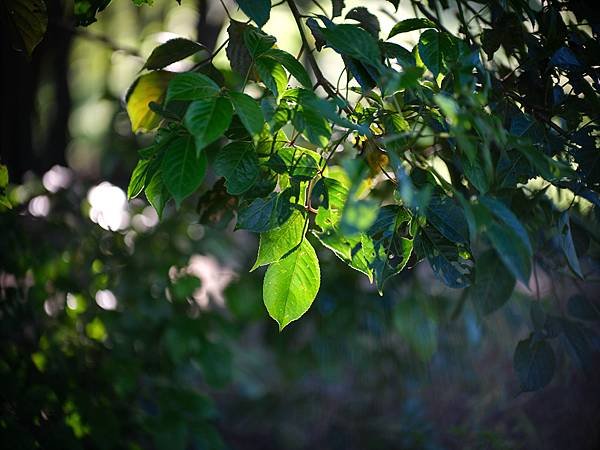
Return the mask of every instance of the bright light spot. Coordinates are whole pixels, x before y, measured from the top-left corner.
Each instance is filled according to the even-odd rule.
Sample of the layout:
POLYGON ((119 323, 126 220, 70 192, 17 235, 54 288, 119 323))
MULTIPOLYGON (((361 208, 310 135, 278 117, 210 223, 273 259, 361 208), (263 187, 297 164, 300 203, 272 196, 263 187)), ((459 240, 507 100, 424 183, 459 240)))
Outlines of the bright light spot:
POLYGON ((114 231, 126 228, 129 223, 129 214, 127 210, 127 202, 125 192, 108 182, 103 182, 90 190, 87 197, 91 207, 89 214, 91 220, 96 223, 104 229, 114 231))
POLYGON ((153 207, 146 207, 141 214, 136 214, 132 219, 132 225, 137 231, 142 232, 154 227, 158 224, 159 220, 158 216, 156 212, 153 207))
POLYGON ((28 206, 28 210, 30 214, 36 217, 43 217, 47 216, 50 210, 50 202, 47 196, 42 195, 35 197, 30 201, 28 206))
POLYGON ((201 280, 201 287, 192 296, 201 307, 207 307, 211 299, 219 306, 225 306, 225 301, 223 294, 225 288, 238 276, 235 272, 229 268, 221 266, 214 257, 201 255, 193 255, 190 259, 186 272, 197 277, 201 280))
POLYGON ((68 293, 67 292, 66 300, 67 298, 66 302, 68 307, 73 310, 77 309, 78 304, 77 299, 74 294, 68 293))
POLYGON ((109 290, 100 290, 96 292, 95 298, 97 305, 106 310, 115 310, 117 306, 117 300, 113 293, 109 290))
POLYGON ((47 315, 52 316, 56 316, 64 307, 65 300, 64 296, 58 293, 51 297, 47 298, 44 302, 43 308, 47 315))
POLYGON ((47 191, 54 193, 61 189, 65 189, 69 186, 72 179, 72 174, 70 169, 58 165, 54 165, 49 171, 44 174, 42 181, 45 188, 47 191))

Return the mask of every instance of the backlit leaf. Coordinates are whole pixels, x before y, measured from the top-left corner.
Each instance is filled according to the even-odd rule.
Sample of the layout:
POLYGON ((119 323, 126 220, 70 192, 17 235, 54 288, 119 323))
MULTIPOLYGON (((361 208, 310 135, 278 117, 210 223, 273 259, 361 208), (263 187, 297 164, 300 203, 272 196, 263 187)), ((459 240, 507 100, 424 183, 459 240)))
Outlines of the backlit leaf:
POLYGON ((168 84, 175 74, 171 72, 163 71, 156 71, 142 75, 131 85, 126 96, 126 107, 131 123, 133 132, 147 132, 156 128, 161 121, 161 117, 150 109, 149 104, 152 102, 161 104, 165 96, 168 84))
POLYGON ((270 265, 265 275, 263 286, 263 296, 265 305, 270 316, 277 321, 280 331, 291 322, 298 319, 309 309, 317 294, 320 286, 320 274, 319 263, 315 251, 308 241, 304 240, 300 246, 282 259, 270 265))

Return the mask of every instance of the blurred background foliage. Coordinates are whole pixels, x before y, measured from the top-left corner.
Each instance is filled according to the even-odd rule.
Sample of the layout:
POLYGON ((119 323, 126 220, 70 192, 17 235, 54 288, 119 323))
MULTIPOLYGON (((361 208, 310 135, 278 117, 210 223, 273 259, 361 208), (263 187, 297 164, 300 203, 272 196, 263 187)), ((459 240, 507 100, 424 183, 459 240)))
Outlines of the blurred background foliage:
MULTIPOLYGON (((6 192, 14 208, 0 213, 0 382, 0 444, 1 448, 94 449, 434 449, 595 448, 599 442, 600 394, 597 352, 580 371, 566 360, 577 353, 557 352, 557 374, 549 387, 537 393, 521 394, 512 366, 513 349, 536 321, 534 302, 559 302, 562 309, 590 308, 587 303, 561 301, 582 293, 592 299, 599 288, 594 278, 576 286, 571 277, 538 268, 538 286, 519 285, 510 304, 483 320, 463 292, 449 289, 438 282, 425 262, 394 278, 384 296, 325 250, 318 254, 324 276, 320 294, 307 315, 280 334, 265 312, 261 297, 262 271, 249 273, 258 244, 252 234, 232 231, 227 218, 211 217, 225 226, 223 231, 200 224, 194 201, 187 201, 178 213, 168 208, 161 222, 143 200, 126 201, 124 191, 145 137, 133 136, 121 100, 154 46, 178 35, 197 40, 211 50, 224 41, 225 16, 219 2, 155 0, 152 9, 114 0, 90 28, 73 28, 64 18, 71 2, 48 2, 48 34, 31 58, 16 54, 2 36, 2 67, 8 68, 2 88, 1 160, 9 166, 11 183, 6 192)), ((274 9, 265 31, 278 34, 280 47, 296 54, 301 44, 279 31, 292 23, 288 13, 274 9)), ((385 30, 395 22, 380 10, 392 10, 386 2, 370 1, 385 30)), ((228 76, 229 66, 224 56, 214 64, 228 76)), ((400 18, 412 15, 400 6, 400 18)), ((340 69, 324 65, 330 74, 340 69)), ((360 4, 346 0, 347 8, 360 4)), ((232 13, 244 17, 229 3, 232 13)), ((194 63, 186 60, 180 70, 194 63)))

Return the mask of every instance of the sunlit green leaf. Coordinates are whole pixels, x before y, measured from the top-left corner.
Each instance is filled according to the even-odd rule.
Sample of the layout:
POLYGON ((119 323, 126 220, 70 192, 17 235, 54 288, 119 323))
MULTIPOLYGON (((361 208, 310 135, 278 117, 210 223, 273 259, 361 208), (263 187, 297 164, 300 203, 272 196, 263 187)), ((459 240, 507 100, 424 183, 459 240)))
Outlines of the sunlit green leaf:
POLYGON ((265 275, 263 286, 264 303, 270 316, 277 321, 280 331, 291 322, 298 319, 309 309, 317 294, 320 286, 320 274, 319 263, 315 251, 308 241, 304 240, 300 246, 282 259, 270 265, 265 275))
POLYGON ((251 270, 255 269, 258 267, 278 261, 293 249, 299 245, 304 237, 305 220, 303 215, 298 211, 294 211, 288 220, 280 226, 265 232, 261 233, 260 238, 257 258, 251 270))

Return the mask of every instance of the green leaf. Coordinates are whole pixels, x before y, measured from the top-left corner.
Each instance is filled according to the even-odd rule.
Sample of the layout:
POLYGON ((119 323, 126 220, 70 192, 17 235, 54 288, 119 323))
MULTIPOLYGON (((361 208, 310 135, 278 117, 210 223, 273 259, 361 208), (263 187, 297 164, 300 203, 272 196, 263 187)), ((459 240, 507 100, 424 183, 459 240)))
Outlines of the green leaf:
POLYGON ((127 194, 128 200, 137 197, 141 193, 145 186, 146 180, 147 169, 151 162, 151 159, 140 159, 137 164, 132 173, 128 187, 127 194))
POLYGON ((381 206, 376 220, 367 232, 368 236, 372 239, 374 251, 374 258, 371 264, 373 270, 375 282, 380 293, 382 293, 385 281, 402 271, 405 267, 412 253, 413 247, 413 240, 408 235, 408 227, 411 217, 407 210, 396 205, 381 206))
POLYGON ((7 20, 8 26, 2 21, 2 26, 7 28, 7 31, 11 38, 13 47, 18 50, 25 50, 30 57, 34 50, 41 41, 46 33, 48 22, 48 16, 46 4, 45 0, 6 0, 4 7, 6 14, 3 14, 7 20))
POLYGON ((453 199, 437 189, 433 194, 427 207, 426 214, 427 221, 439 231, 444 236, 452 242, 464 244, 468 243, 469 236, 468 231, 468 226, 462 208, 453 199))
POLYGON ((291 177, 300 180, 307 181, 316 176, 323 164, 323 160, 319 154, 315 152, 298 146, 292 147, 286 147, 284 146, 276 151, 269 160, 269 167, 277 173, 282 174, 286 173, 291 177))
POLYGON ((260 27, 266 24, 270 16, 271 4, 270 0, 236 0, 241 10, 260 27))
POLYGON ((301 63, 292 55, 280 49, 271 48, 262 54, 259 58, 269 58, 273 59, 285 67, 291 75, 303 85, 308 88, 312 88, 312 83, 308 74, 301 63))
POLYGON ((262 111, 256 100, 255 100, 247 94, 235 92, 230 92, 229 95, 234 108, 237 114, 244 126, 253 137, 258 136, 262 130, 265 122, 262 111))
POLYGON ((196 191, 202 182, 206 171, 207 162, 205 152, 197 152, 194 142, 194 139, 190 136, 181 136, 170 142, 167 148, 161 165, 162 177, 165 185, 175 200, 178 208, 182 201, 196 191))
POLYGON ((246 25, 243 34, 244 43, 249 53, 250 57, 254 60, 266 52, 274 46, 276 42, 276 38, 261 31, 249 25, 246 25))
POLYGON ((233 111, 231 103, 228 99, 221 97, 214 97, 195 101, 191 103, 184 118, 184 122, 187 129, 196 138, 196 149, 198 153, 204 148, 221 137, 228 128, 231 122, 233 111))
POLYGON ((292 121, 296 130, 301 132, 304 137, 311 143, 320 148, 324 148, 328 145, 331 134, 331 126, 325 117, 317 111, 309 107, 310 108, 300 108, 293 117, 292 121))
POLYGON ((227 27, 228 39, 228 44, 226 48, 226 54, 231 66, 231 69, 239 75, 245 77, 248 73, 248 79, 255 80, 250 69, 252 64, 252 58, 245 43, 247 31, 250 27, 249 25, 233 20, 231 20, 228 29, 227 27))
POLYGON ((420 230, 414 241, 414 249, 421 255, 427 258, 435 274, 448 286, 452 288, 464 288, 470 286, 470 267, 467 261, 461 255, 458 247, 453 243, 449 241, 431 226, 420 230))
POLYGON ((263 296, 265 305, 269 314, 279 325, 280 331, 291 322, 298 319, 309 309, 317 294, 320 286, 320 274, 319 263, 315 251, 307 240, 303 240, 300 246, 282 259, 270 265, 265 275, 263 286, 263 296))
POLYGON ((361 27, 370 33, 373 37, 378 38, 380 30, 380 26, 379 22, 377 18, 374 14, 370 13, 366 7, 361 6, 353 8, 346 14, 345 18, 355 20, 359 23, 361 27))
POLYGON ((345 5, 344 0, 331 0, 332 6, 332 18, 334 18, 340 16, 345 5))
POLYGON ((483 224, 484 232, 496 250, 499 256, 506 266, 517 279, 521 280, 524 284, 528 285, 531 272, 532 247, 526 230, 517 218, 508 207, 501 202, 489 196, 483 196, 478 199, 487 209, 487 216, 483 224), (493 215, 496 219, 490 218, 493 215))
POLYGON ((163 180, 162 174, 162 170, 158 169, 152 176, 147 184, 145 191, 146 198, 156 211, 160 219, 161 218, 165 206, 171 196, 163 180))
POLYGON ((259 174, 259 169, 258 158, 252 143, 246 142, 233 142, 220 149, 214 162, 215 170, 218 176, 223 176, 226 180, 226 186, 228 194, 237 195, 242 194, 252 187, 256 180, 259 174))
POLYGON ((213 80, 206 76, 198 73, 187 72, 177 74, 170 82, 167 91, 165 103, 175 100, 201 100, 207 97, 216 95, 221 89, 213 80))
POLYGON ((433 74, 436 79, 439 73, 446 72, 451 64, 458 56, 457 48, 454 41, 449 34, 430 29, 422 33, 418 45, 419 55, 425 65, 433 74))
POLYGON ((512 294, 516 282, 515 278, 509 270, 504 266, 496 253, 493 249, 489 249, 479 256, 476 260, 476 267, 474 284, 470 287, 470 296, 476 308, 481 314, 486 315, 491 313, 498 309, 506 303, 512 294))
POLYGON ((261 79, 267 88, 278 98, 285 90, 287 86, 287 75, 282 65, 273 59, 269 58, 260 58, 255 63, 255 67, 261 79))
POLYGON ((126 107, 131 123, 133 132, 147 132, 156 128, 161 121, 161 117, 150 109, 149 104, 152 102, 161 104, 164 98, 167 87, 175 73, 164 71, 155 71, 138 77, 129 89, 126 95, 126 107))
POLYGON ((294 211, 288 220, 280 226, 260 234, 260 238, 257 258, 251 270, 252 271, 259 267, 278 261, 300 244, 304 237, 305 218, 299 211, 294 211))
POLYGON ((8 170, 6 166, 2 164, 0 164, 0 189, 3 189, 7 187, 9 180, 9 175, 8 170))
POLYGON ((154 70, 161 69, 171 64, 184 59, 202 50, 206 50, 204 46, 196 42, 183 38, 176 38, 167 41, 154 49, 148 58, 143 68, 144 69, 154 70))
POLYGON ((551 346, 546 340, 534 340, 532 336, 519 342, 514 353, 513 364, 520 382, 522 392, 528 392, 538 390, 546 386, 551 380, 554 374, 556 363, 555 356, 551 346))
POLYGON ((246 207, 239 210, 236 228, 241 229, 245 229, 257 233, 261 233, 280 226, 291 216, 294 210, 293 205, 290 201, 291 195, 290 188, 278 194, 272 193, 266 198, 257 198, 246 207))
POLYGON ((573 241, 571 231, 568 211, 564 211, 561 215, 558 223, 559 241, 564 254, 571 269, 578 277, 583 278, 583 276, 573 241))
POLYGON ((413 53, 400 45, 394 43, 386 42, 381 43, 386 58, 395 58, 398 64, 404 68, 414 67, 416 63, 415 57, 413 53))
POLYGON ((392 28, 388 36, 388 40, 389 39, 396 35, 403 33, 426 28, 437 28, 435 23, 425 18, 410 18, 399 22, 392 28))
POLYGON ((376 39, 369 33, 358 26, 346 24, 342 24, 320 29, 327 42, 333 49, 340 53, 356 59, 370 66, 379 67, 380 65, 381 54, 376 39))

